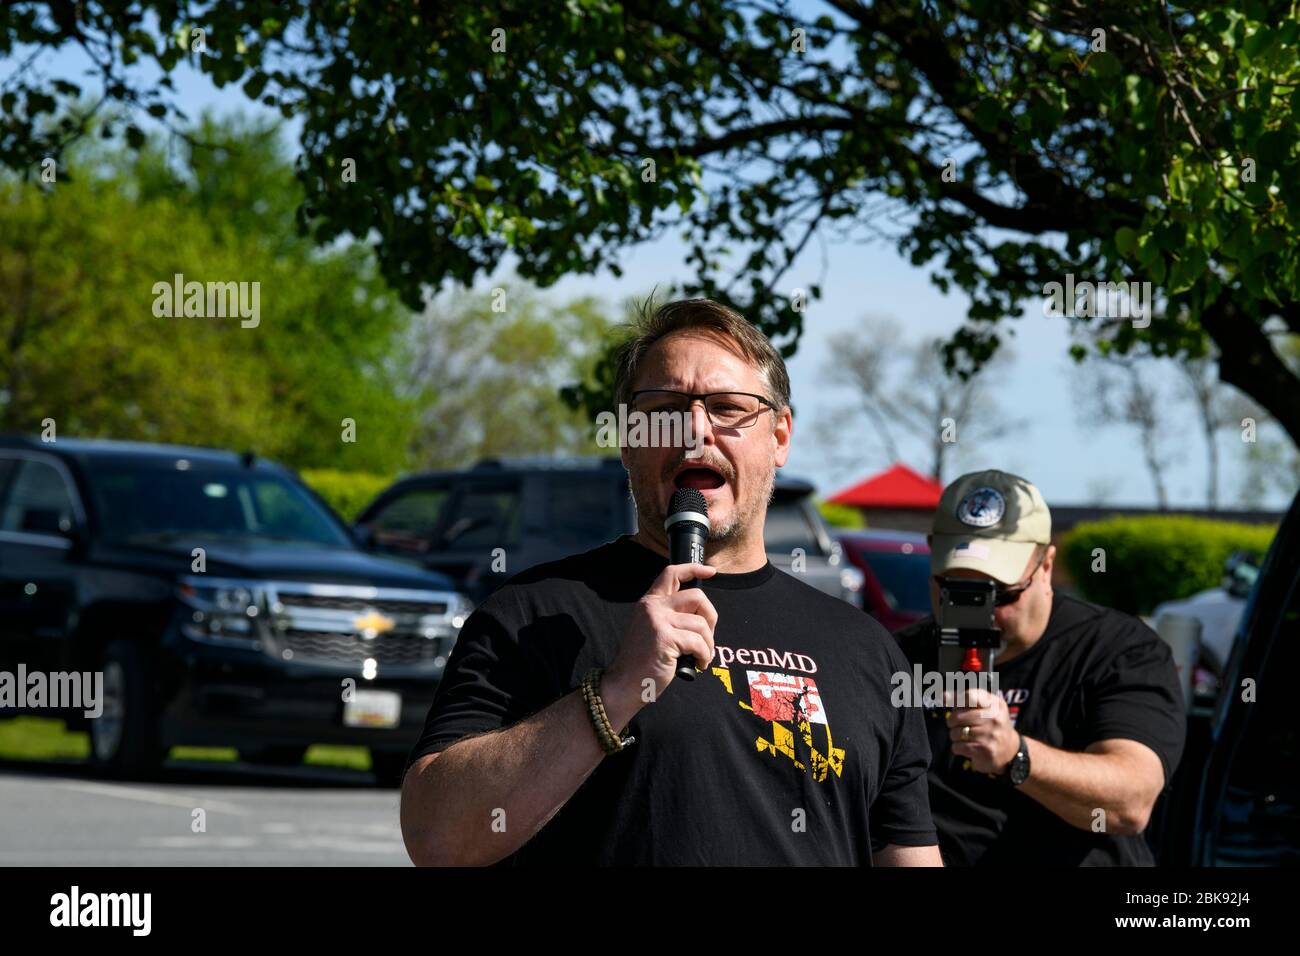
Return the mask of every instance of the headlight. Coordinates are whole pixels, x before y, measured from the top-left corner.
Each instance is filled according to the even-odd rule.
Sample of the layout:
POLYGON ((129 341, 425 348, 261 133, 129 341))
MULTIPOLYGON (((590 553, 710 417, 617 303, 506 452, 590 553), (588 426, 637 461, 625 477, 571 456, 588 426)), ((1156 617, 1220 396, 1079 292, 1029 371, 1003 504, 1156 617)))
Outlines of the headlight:
POLYGON ((851 592, 860 592, 863 588, 865 579, 862 571, 855 567, 847 567, 840 570, 840 578, 842 587, 851 592))
POLYGON ((255 624, 264 604, 264 595, 257 582, 229 581, 213 582, 197 577, 184 577, 178 583, 177 596, 189 611, 189 618, 182 624, 182 630, 187 636, 197 640, 220 641, 256 647, 258 643, 255 624))
POLYGON ((475 604, 464 595, 457 593, 454 597, 450 608, 451 624, 458 633, 475 608, 475 604))
POLYGON ((840 572, 841 587, 847 592, 847 600, 856 607, 864 607, 865 603, 864 589, 865 583, 865 576, 860 569, 851 566, 842 568, 840 572))

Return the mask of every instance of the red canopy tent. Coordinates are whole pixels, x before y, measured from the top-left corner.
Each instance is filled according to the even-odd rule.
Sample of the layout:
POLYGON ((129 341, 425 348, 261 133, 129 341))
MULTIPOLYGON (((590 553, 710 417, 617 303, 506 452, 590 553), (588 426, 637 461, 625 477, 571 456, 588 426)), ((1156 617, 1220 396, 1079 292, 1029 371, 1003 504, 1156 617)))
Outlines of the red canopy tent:
POLYGON ((928 532, 933 513, 939 502, 943 486, 932 478, 923 475, 900 463, 896 463, 887 469, 831 496, 827 501, 860 509, 868 527, 892 528, 928 532))
POLYGON ((889 468, 833 495, 828 500, 833 503, 863 508, 904 509, 936 509, 943 489, 941 484, 898 462, 889 468))

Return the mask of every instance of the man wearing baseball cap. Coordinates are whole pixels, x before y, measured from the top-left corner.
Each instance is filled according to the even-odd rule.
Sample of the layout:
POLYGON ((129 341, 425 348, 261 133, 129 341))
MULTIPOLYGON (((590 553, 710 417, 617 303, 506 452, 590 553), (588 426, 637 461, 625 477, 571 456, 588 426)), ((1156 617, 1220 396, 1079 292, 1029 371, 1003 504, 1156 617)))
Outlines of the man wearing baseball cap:
MULTIPOLYGON (((1158 797, 1166 789, 1183 750, 1186 713, 1171 653, 1155 633, 1134 617, 1053 592, 1051 578, 1054 561, 1050 513, 1039 491, 1025 479, 995 469, 960 476, 943 491, 931 534, 932 605, 938 615, 940 580, 960 578, 990 580, 996 585, 994 616, 1002 645, 992 656, 992 686, 974 692, 951 708, 926 711, 932 755, 929 782, 932 812, 947 865, 1152 865, 1153 857, 1142 835, 1158 797)), ((910 661, 927 673, 955 669, 948 649, 941 655, 935 618, 927 618, 896 635, 910 661)))

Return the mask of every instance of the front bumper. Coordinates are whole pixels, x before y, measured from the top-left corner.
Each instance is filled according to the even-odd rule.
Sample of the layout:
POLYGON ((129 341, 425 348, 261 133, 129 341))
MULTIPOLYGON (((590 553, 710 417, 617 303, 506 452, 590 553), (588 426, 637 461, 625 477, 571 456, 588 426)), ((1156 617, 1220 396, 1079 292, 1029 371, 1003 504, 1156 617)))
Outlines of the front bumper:
POLYGON ((459 618, 453 628, 448 608, 456 606, 444 593, 380 592, 372 588, 287 584, 271 584, 253 637, 245 641, 211 638, 195 631, 193 608, 181 603, 162 641, 159 680, 162 697, 161 730, 165 745, 248 747, 305 746, 316 743, 368 746, 381 751, 402 752, 417 740, 459 629, 459 618), (356 727, 344 725, 344 689, 390 691, 401 695, 400 719, 396 727, 356 727), (397 607, 392 633, 373 634, 350 627, 350 621, 381 612, 384 607, 397 607), (435 614, 418 614, 410 608, 425 599, 435 614))
POLYGON ((360 745, 395 751, 409 749, 420 734, 440 676, 362 679, 360 672, 329 673, 304 665, 281 664, 270 660, 239 660, 227 652, 207 648, 165 657, 164 674, 170 672, 169 693, 160 724, 167 746, 183 744, 230 747, 308 745, 315 743, 360 745), (343 678, 354 678, 357 689, 386 690, 402 694, 400 724, 393 728, 348 727, 343 724, 343 678))

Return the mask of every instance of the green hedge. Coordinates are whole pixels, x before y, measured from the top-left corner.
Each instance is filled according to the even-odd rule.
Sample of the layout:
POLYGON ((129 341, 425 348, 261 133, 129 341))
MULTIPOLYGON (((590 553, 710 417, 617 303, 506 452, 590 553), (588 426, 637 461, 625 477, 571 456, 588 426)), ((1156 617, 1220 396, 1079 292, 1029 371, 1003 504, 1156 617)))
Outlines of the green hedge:
POLYGON ((1117 517, 1079 524, 1062 536, 1059 545, 1059 556, 1083 596, 1093 602, 1135 614, 1147 614, 1160 602, 1184 597, 1220 585, 1225 561, 1235 549, 1266 553, 1277 528, 1178 515, 1134 517, 1117 517), (1093 572, 1093 550, 1099 548, 1105 552, 1105 573, 1093 572))
POLYGON ((328 469, 304 469, 298 472, 303 481, 330 504, 346 521, 352 522, 367 505, 392 483, 392 478, 365 472, 350 472, 328 469))
POLYGON ((860 529, 866 527, 861 511, 855 507, 837 504, 825 501, 818 501, 816 505, 825 521, 833 527, 848 529, 860 529))

